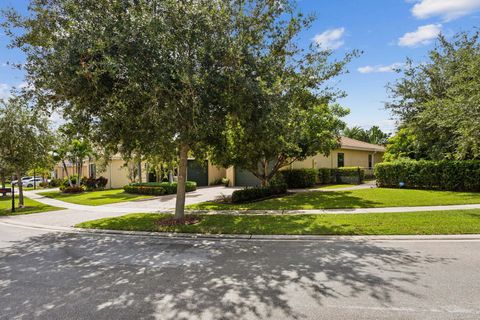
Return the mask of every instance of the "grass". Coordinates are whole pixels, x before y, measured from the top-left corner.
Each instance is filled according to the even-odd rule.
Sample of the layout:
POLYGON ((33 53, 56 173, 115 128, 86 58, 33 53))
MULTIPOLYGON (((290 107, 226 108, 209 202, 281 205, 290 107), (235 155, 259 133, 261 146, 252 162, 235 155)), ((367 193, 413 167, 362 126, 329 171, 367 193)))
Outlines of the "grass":
POLYGON ((297 193, 292 195, 255 202, 242 204, 232 204, 216 202, 205 202, 188 206, 189 209, 216 210, 284 210, 307 209, 333 209, 356 208, 381 207, 418 206, 468 204, 475 204, 480 203, 480 193, 470 192, 460 192, 440 191, 401 189, 373 188, 371 189, 362 189, 346 191, 327 192, 317 191, 297 193))
POLYGON ((125 193, 123 189, 110 189, 99 191, 85 192, 78 194, 69 194, 63 193, 59 191, 51 191, 39 193, 41 195, 51 198, 71 203, 78 204, 95 206, 108 204, 129 201, 151 198, 153 196, 144 195, 140 195, 125 193))
POLYGON ((289 235, 420 235, 443 234, 475 234, 480 233, 480 209, 468 210, 402 213, 345 214, 315 215, 203 215, 199 224, 168 227, 158 226, 155 222, 162 218, 172 216, 167 214, 129 214, 121 217, 107 218, 81 223, 76 226, 82 228, 139 231, 172 232, 213 234, 257 234, 272 235, 276 234, 289 235))
MULTIPOLYGON (((57 210, 61 210, 62 208, 55 207, 43 204, 28 198, 24 198, 25 208, 16 208, 16 210, 13 214, 11 211, 11 196, 1 197, 0 195, 0 216, 13 215, 19 215, 35 213, 51 211, 57 210)), ((18 205, 18 198, 16 198, 16 205, 18 205)))
POLYGON ((356 185, 348 184, 334 184, 332 185, 328 185, 317 188, 320 189, 324 189, 328 190, 332 189, 347 188, 355 186, 356 185))

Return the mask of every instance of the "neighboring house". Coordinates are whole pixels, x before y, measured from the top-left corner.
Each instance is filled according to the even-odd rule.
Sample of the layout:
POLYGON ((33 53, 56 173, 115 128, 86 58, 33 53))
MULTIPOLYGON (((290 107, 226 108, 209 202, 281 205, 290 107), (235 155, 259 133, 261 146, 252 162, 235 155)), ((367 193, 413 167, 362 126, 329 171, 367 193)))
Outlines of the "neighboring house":
MULTIPOLYGON (((345 137, 341 137, 341 148, 332 151, 328 157, 319 154, 313 157, 309 157, 303 161, 296 161, 288 167, 294 169, 307 168, 326 168, 349 167, 359 167, 364 168, 367 174, 372 174, 374 165, 382 161, 385 147, 368 143, 345 137)), ((200 165, 195 159, 188 159, 187 178, 188 180, 197 182, 197 186, 207 186, 222 178, 227 177, 230 181, 230 186, 253 186, 259 184, 259 180, 252 174, 248 171, 233 167, 224 168, 213 165, 209 160, 205 160, 204 165, 200 165)), ((121 157, 114 157, 108 164, 103 172, 98 172, 94 161, 85 161, 83 169, 83 175, 89 177, 96 177, 103 176, 109 179, 107 187, 112 188, 120 188, 131 182, 129 176, 129 171, 121 157)), ((141 163, 141 181, 145 182, 148 178, 147 172, 149 171, 146 163, 141 163)), ((55 176, 59 178, 65 178, 67 175, 60 164, 55 166, 55 176)), ((68 174, 72 174, 74 168, 68 163, 68 174)))
MULTIPOLYGON (((360 167, 364 169, 367 175, 372 175, 375 164, 382 162, 385 147, 378 145, 368 143, 345 137, 341 137, 340 148, 332 151, 328 157, 321 154, 308 158, 302 161, 297 161, 291 164, 288 168, 294 169, 309 168, 327 168, 350 167, 360 167)), ((253 174, 248 171, 231 167, 226 170, 226 177, 229 179, 232 186, 244 186, 259 185, 259 180, 253 174)))

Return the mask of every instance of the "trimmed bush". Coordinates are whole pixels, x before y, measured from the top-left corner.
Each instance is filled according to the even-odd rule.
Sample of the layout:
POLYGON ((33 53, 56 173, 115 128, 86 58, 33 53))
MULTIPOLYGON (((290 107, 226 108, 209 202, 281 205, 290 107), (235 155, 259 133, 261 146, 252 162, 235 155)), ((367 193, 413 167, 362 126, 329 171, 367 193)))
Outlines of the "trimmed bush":
POLYGON ((359 167, 342 167, 336 169, 336 179, 337 183, 342 183, 359 184, 363 183, 365 174, 365 171, 359 167))
POLYGON ((264 199, 272 196, 285 194, 287 191, 287 184, 275 184, 270 186, 262 187, 254 187, 233 191, 231 199, 232 203, 237 203, 248 202, 256 200, 264 199))
POLYGON ((280 171, 286 184, 287 184, 288 188, 305 188, 314 186, 317 180, 318 172, 316 169, 292 169, 290 170, 284 170, 280 171))
POLYGON ((166 194, 166 190, 162 187, 158 186, 143 186, 139 185, 139 186, 126 185, 125 187, 124 185, 124 191, 128 193, 137 194, 150 195, 154 195, 158 196, 166 194))
POLYGON ((343 167, 339 168, 322 168, 318 169, 318 177, 320 184, 348 183, 349 184, 359 184, 363 183, 365 176, 365 171, 358 167, 343 167))
POLYGON ((74 187, 66 186, 68 187, 61 186, 60 189, 63 193, 81 193, 85 191, 84 187, 82 186, 72 186, 74 187))
POLYGON ((480 160, 452 161, 447 160, 441 161, 431 161, 421 160, 419 161, 402 161, 386 163, 380 163, 375 166, 375 174, 377 181, 377 185, 381 187, 400 187, 435 190, 464 191, 480 191, 480 160))
POLYGON ((320 184, 329 184, 336 183, 337 181, 336 173, 336 169, 328 168, 322 168, 318 169, 318 179, 320 184))
POLYGON ((52 188, 59 187, 62 185, 63 181, 63 179, 59 179, 53 178, 53 180, 52 178, 48 184, 48 186, 52 188))
POLYGON ((98 178, 83 178, 81 184, 85 186, 87 190, 88 191, 103 190, 107 184, 108 183, 108 179, 102 176, 98 178))
MULTIPOLYGON (((177 183, 175 182, 171 183, 167 182, 151 182, 147 183, 132 183, 126 186, 124 186, 124 190, 129 193, 144 194, 152 195, 175 194, 177 191, 177 183), (155 188, 159 189, 156 191, 154 191, 155 188)), ((197 186, 196 182, 190 181, 186 181, 186 192, 195 191, 197 186)))

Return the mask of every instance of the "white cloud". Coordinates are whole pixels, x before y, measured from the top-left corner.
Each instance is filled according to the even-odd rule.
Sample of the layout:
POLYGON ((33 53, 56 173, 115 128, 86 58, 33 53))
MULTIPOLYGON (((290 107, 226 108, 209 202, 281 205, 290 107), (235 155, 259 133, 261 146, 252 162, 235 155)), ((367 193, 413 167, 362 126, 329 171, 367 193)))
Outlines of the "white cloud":
POLYGON ((0 99, 7 99, 9 98, 11 93, 10 92, 11 89, 9 85, 4 83, 0 83, 0 99))
POLYGON ((429 43, 439 35, 441 31, 441 24, 431 24, 418 27, 416 31, 412 32, 405 33, 402 37, 400 37, 398 41, 398 45, 403 46, 412 47, 420 45, 424 45, 429 43))
POLYGON ((387 66, 382 65, 378 65, 372 66, 368 65, 363 67, 359 67, 357 70, 358 72, 366 74, 369 73, 383 73, 394 72, 395 70, 403 65, 402 63, 392 63, 394 64, 386 65, 387 66))
POLYGON ((419 0, 414 6, 411 11, 414 16, 420 19, 424 19, 435 16, 439 16, 443 18, 446 22, 469 14, 474 12, 480 9, 480 0, 419 0))
POLYGON ((341 27, 342 28, 330 29, 320 34, 315 35, 313 40, 321 49, 326 50, 334 50, 340 48, 344 43, 343 37, 345 32, 345 28, 341 27))

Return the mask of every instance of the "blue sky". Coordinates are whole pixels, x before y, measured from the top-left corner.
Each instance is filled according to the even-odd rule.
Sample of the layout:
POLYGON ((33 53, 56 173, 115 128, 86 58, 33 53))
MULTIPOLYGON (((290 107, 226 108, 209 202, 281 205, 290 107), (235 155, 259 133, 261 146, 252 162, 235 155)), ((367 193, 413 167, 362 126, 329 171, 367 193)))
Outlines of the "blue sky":
MULTIPOLYGON (((418 63, 427 60, 427 51, 433 47, 436 36, 442 31, 448 37, 459 31, 469 31, 480 24, 480 0, 298 0, 298 8, 306 13, 315 13, 317 18, 312 27, 301 34, 301 44, 307 46, 314 40, 323 47, 335 49, 335 56, 340 57, 352 49, 362 50, 363 54, 348 65, 349 73, 338 79, 338 87, 346 91, 349 96, 339 102, 352 111, 345 119, 350 126, 357 125, 366 128, 376 125, 387 131, 394 131, 394 124, 388 112, 383 109, 384 102, 388 99, 385 87, 389 82, 393 82, 398 75, 391 70, 393 66, 400 66, 408 56, 418 63)), ((7 62, 23 62, 22 53, 17 50, 7 49, 8 40, 5 35, 0 34, 0 97, 6 97, 12 87, 22 85, 23 75, 21 71, 14 70, 7 66, 7 62)), ((27 0, 0 0, 0 7, 12 6, 22 12, 26 12, 27 0)))

